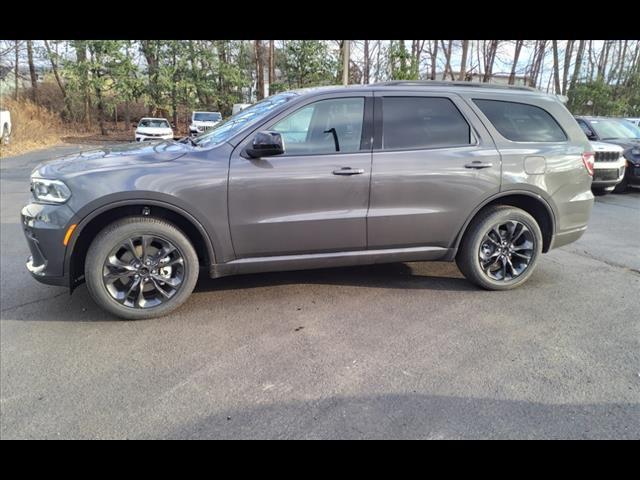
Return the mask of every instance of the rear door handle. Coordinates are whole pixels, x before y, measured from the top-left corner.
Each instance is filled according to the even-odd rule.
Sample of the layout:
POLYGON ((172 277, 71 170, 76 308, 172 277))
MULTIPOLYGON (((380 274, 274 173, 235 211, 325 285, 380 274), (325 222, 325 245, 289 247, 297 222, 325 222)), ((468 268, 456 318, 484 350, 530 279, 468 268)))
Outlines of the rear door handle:
POLYGON ((481 169, 488 168, 493 166, 493 163, 489 162, 474 161, 465 165, 465 168, 476 169, 481 169))
POLYGON ((364 169, 356 169, 349 167, 342 167, 344 168, 337 169, 332 172, 335 175, 339 175, 348 176, 353 175, 364 174, 364 169))

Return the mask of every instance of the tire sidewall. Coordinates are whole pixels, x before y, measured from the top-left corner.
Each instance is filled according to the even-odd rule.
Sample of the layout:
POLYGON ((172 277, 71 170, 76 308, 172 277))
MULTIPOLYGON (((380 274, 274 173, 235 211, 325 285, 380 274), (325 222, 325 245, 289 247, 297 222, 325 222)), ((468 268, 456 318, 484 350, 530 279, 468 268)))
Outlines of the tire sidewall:
POLYGON ((170 313, 187 300, 194 288, 198 278, 199 270, 198 258, 193 247, 184 233, 173 225, 160 220, 145 218, 119 221, 107 227, 98 234, 88 250, 85 265, 85 279, 89 292, 96 303, 105 310, 123 319, 132 320, 161 317, 170 313), (184 280, 179 290, 173 298, 157 306, 145 309, 128 307, 120 304, 112 297, 104 284, 102 274, 105 260, 113 248, 133 236, 143 234, 156 236, 168 240, 178 249, 184 260, 184 280))

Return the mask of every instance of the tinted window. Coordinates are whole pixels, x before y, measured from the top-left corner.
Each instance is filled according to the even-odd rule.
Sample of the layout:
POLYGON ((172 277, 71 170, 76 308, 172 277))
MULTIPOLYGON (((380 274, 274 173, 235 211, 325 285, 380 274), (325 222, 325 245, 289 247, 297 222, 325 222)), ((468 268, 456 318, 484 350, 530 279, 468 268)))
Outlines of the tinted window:
POLYGON ((363 123, 364 107, 364 98, 342 98, 319 101, 301 108, 277 123, 270 130, 280 132, 283 138, 286 154, 290 155, 331 153, 340 152, 346 153, 359 151, 360 147, 363 123))
POLYGON ((512 102, 478 99, 473 99, 475 103, 503 137, 513 141, 532 142, 551 142, 566 141, 567 137, 556 121, 548 112, 541 108, 532 105, 512 102))
POLYGON ((583 122, 582 121, 578 121, 578 123, 581 128, 587 137, 593 136, 593 133, 589 127, 583 122))
POLYGON ((412 148, 416 149, 466 145, 470 144, 470 128, 468 124, 451 100, 444 98, 414 97, 384 97, 383 102, 383 149, 405 149, 412 148))
POLYGON ((169 128, 170 126, 168 122, 168 121, 160 119, 142 119, 139 123, 139 127, 152 128, 169 128))

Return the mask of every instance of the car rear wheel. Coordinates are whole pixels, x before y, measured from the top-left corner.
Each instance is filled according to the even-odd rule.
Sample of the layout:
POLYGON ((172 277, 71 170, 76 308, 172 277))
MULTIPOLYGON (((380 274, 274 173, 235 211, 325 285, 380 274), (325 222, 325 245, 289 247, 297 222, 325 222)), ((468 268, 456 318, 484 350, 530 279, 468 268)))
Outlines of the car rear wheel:
POLYGON ((8 145, 10 140, 9 131, 6 125, 4 126, 3 127, 1 141, 2 145, 8 145))
POLYGON ((131 217, 114 222, 97 235, 88 251, 85 263, 85 277, 88 289, 95 302, 104 309, 119 317, 132 320, 158 317, 170 313, 186 301, 195 286, 199 271, 197 254, 186 235, 172 224, 160 219, 145 217, 131 217))
POLYGON ((481 287, 490 290, 507 290, 520 286, 531 276, 542 250, 542 233, 535 219, 525 211, 511 206, 495 206, 487 209, 474 218, 468 228, 461 243, 456 260, 458 267, 468 280, 481 287))

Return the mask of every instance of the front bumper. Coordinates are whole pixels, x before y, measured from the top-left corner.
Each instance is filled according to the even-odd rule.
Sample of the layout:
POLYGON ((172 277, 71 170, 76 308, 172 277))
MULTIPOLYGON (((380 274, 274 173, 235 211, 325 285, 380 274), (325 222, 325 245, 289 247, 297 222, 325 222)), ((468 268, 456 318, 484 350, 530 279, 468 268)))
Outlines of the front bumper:
POLYGON ((612 188, 614 187, 623 180, 625 173, 625 162, 623 158, 622 161, 614 163, 596 163, 594 166, 594 174, 592 183, 592 187, 599 188, 612 188))
POLYGON ((636 187, 640 187, 640 163, 636 164, 629 162, 628 163, 626 175, 626 180, 629 185, 636 187))
POLYGON ((160 136, 152 136, 141 134, 135 134, 135 141, 138 142, 157 140, 173 140, 174 138, 173 134, 171 134, 160 136))
POLYGON ((73 223, 74 215, 73 211, 66 205, 46 205, 33 203, 24 207, 21 212, 21 221, 26 240, 31 254, 27 259, 26 268, 35 279, 42 283, 54 285, 68 285, 68 276, 64 270, 65 247, 63 243, 67 229, 73 223))

